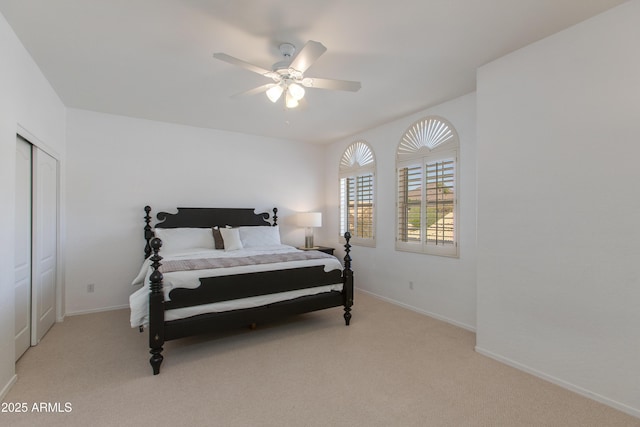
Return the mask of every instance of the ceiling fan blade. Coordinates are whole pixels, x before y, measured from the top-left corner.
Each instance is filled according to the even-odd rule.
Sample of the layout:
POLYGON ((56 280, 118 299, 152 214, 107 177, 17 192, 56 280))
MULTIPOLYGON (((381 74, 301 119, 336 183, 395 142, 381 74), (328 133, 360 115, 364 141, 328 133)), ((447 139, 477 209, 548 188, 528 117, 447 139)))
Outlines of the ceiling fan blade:
POLYGON ((361 82, 340 80, 321 78, 304 78, 301 83, 305 87, 325 89, 335 90, 350 91, 354 92, 358 91, 361 87, 361 82))
POLYGON ((265 92, 270 88, 276 85, 275 83, 267 83, 269 84, 261 85, 261 86, 230 96, 233 98, 258 94, 264 92, 265 92))
POLYGON ((213 56, 215 58, 234 65, 244 68, 256 73, 269 77, 273 74, 273 72, 264 68, 260 67, 223 53, 214 53, 213 56))
POLYGON ((303 73, 327 50, 325 46, 322 43, 310 40, 305 45, 298 53, 291 62, 290 67, 294 69, 303 73))

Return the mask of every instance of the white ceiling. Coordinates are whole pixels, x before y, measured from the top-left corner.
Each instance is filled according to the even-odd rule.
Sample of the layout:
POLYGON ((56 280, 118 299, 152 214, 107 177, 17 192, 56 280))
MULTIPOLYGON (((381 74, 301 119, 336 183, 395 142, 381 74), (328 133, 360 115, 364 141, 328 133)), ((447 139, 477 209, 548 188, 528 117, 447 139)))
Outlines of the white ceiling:
POLYGON ((155 0, 0 0, 0 10, 66 105, 70 107, 141 118, 309 142, 322 143, 340 139, 475 90, 475 72, 479 66, 624 2, 620 0, 155 0), (307 76, 361 81, 362 89, 357 93, 308 89, 302 109, 285 110, 282 102, 273 105, 264 94, 231 98, 235 94, 269 82, 267 78, 212 58, 213 52, 222 52, 266 68, 282 59, 277 48, 284 41, 301 48, 307 40, 320 41, 329 50, 306 72, 307 76))

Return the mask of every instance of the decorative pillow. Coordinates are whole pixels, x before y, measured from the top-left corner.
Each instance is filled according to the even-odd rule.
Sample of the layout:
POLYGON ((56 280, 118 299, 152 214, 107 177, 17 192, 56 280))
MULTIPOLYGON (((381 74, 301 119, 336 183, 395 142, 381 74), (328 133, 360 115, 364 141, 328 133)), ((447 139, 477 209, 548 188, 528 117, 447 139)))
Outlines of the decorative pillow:
POLYGON ((212 232, 213 236, 215 249, 224 249, 224 241, 219 228, 218 226, 212 228, 212 232))
POLYGON ((183 252, 195 249, 214 249, 215 247, 213 236, 210 228, 156 228, 154 231, 156 237, 162 239, 162 246, 161 251, 163 255, 183 252))
POLYGON ((259 247, 279 245, 281 244, 279 230, 279 226, 243 226, 238 228, 241 241, 244 248, 259 247))
POLYGON ((231 251, 236 250, 244 248, 243 247, 240 237, 238 228, 220 228, 219 230, 223 239, 224 243, 224 247, 225 251, 231 251))

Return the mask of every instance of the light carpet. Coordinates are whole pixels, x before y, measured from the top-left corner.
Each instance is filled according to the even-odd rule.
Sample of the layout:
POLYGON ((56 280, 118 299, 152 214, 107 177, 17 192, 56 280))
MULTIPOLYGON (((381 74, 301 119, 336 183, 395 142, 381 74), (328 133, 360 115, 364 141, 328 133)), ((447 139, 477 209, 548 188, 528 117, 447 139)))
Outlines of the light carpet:
POLYGON ((55 325, 38 346, 30 349, 17 363, 18 380, 3 402, 27 403, 28 413, 0 413, 0 424, 15 426, 379 426, 599 426, 640 426, 640 420, 483 356, 474 352, 475 334, 362 293, 357 293, 350 327, 344 325, 341 307, 308 314, 257 328, 167 342, 160 375, 153 376, 148 361, 147 335, 129 327, 128 309, 70 317, 55 325), (33 405, 41 403, 70 412, 32 412, 33 405))

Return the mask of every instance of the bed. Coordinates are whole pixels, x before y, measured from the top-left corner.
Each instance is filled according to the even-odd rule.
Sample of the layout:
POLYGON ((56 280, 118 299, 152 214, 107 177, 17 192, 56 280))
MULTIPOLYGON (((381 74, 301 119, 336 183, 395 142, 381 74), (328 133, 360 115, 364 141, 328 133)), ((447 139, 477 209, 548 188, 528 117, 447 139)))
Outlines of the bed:
POLYGON ((164 342, 194 335, 266 323, 289 316, 342 306, 345 325, 350 325, 354 285, 350 253, 350 234, 346 233, 344 264, 331 255, 315 251, 302 251, 280 242, 276 207, 272 216, 268 213, 255 213, 254 209, 238 208, 178 208, 176 213, 161 212, 157 214, 157 222, 152 226, 151 207, 145 206, 145 261, 133 284, 145 284, 130 296, 131 326, 148 330, 153 375, 159 375, 164 342))

